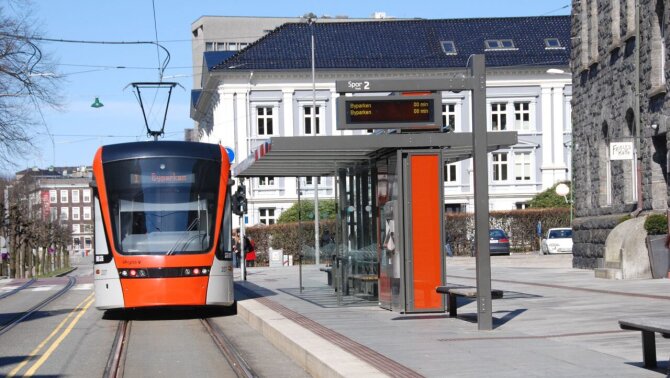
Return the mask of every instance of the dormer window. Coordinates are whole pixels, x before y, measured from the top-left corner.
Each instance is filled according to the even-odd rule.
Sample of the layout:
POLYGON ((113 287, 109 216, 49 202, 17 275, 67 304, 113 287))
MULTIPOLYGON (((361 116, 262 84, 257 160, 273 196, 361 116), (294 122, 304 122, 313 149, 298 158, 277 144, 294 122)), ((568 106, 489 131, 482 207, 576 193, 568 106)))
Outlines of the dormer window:
POLYGON ((441 41, 441 45, 443 50, 445 54, 450 55, 456 55, 457 53, 454 42, 452 41, 441 41))
POLYGON ((487 50, 508 50, 515 49, 515 46, 513 40, 509 39, 502 39, 498 40, 487 40, 485 41, 485 45, 487 50))
POLYGON ((565 47, 561 46, 560 40, 557 38, 546 38, 545 41, 545 49, 562 49, 565 47))

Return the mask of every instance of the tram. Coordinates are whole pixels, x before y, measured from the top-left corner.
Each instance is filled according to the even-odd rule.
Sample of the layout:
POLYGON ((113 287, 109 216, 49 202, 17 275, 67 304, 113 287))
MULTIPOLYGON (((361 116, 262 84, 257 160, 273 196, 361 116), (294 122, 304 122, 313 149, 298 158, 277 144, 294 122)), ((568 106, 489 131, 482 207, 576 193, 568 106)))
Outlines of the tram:
POLYGON ((95 306, 99 309, 116 309, 161 306, 230 306, 234 304, 231 228, 231 194, 230 165, 226 151, 220 145, 191 142, 168 141, 152 141, 101 146, 95 156, 93 164, 94 179, 91 184, 94 193, 95 231, 94 272, 95 306))

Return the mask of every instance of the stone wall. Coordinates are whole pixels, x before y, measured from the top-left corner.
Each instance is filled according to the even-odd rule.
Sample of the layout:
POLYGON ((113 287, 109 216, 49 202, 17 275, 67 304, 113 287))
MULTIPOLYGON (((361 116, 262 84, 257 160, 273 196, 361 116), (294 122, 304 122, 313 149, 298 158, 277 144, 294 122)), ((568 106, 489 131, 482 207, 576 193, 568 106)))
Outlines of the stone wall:
MULTIPOLYGON (((592 20, 591 13, 585 18, 581 15, 583 5, 590 13, 592 0, 573 0, 572 50, 573 84, 572 112, 573 122, 573 180, 575 219, 574 225, 573 267, 592 269, 598 267, 604 255, 604 245, 608 234, 621 218, 637 209, 635 177, 636 171, 631 161, 609 161, 608 148, 610 142, 635 141, 636 130, 634 118, 635 58, 636 39, 626 18, 626 2, 620 1, 621 40, 611 37, 612 2, 598 1, 597 55, 590 53, 588 64, 584 64, 582 38, 593 33, 582 33, 582 19, 592 20)), ((670 126, 670 104, 665 93, 654 88, 650 80, 652 60, 657 59, 650 47, 652 22, 656 16, 655 8, 657 0, 641 0, 640 75, 641 79, 640 118, 640 145, 639 162, 642 174, 642 202, 644 211, 660 211, 668 208, 667 174, 667 132, 670 126)), ((594 46, 593 41, 587 41, 589 48, 594 46)), ((666 10, 664 19, 670 13, 666 10)))

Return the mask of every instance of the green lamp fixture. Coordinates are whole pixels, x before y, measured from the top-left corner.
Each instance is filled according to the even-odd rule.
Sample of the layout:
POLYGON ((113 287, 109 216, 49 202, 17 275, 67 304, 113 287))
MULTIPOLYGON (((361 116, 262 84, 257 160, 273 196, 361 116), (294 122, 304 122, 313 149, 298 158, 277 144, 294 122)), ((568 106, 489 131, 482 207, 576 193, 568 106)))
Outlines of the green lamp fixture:
POLYGON ((94 102, 91 105, 91 107, 96 108, 100 108, 104 106, 104 104, 100 102, 99 98, 97 97, 96 97, 94 102))

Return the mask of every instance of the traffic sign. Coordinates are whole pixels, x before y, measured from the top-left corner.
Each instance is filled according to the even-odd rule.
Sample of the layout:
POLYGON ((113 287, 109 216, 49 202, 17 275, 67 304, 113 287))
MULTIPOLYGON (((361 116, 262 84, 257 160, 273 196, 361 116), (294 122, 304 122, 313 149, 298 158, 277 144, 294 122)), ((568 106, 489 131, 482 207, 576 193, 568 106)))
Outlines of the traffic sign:
POLYGON ((230 163, 234 162, 235 157, 235 153, 233 149, 229 147, 224 147, 227 153, 229 160, 230 163))

